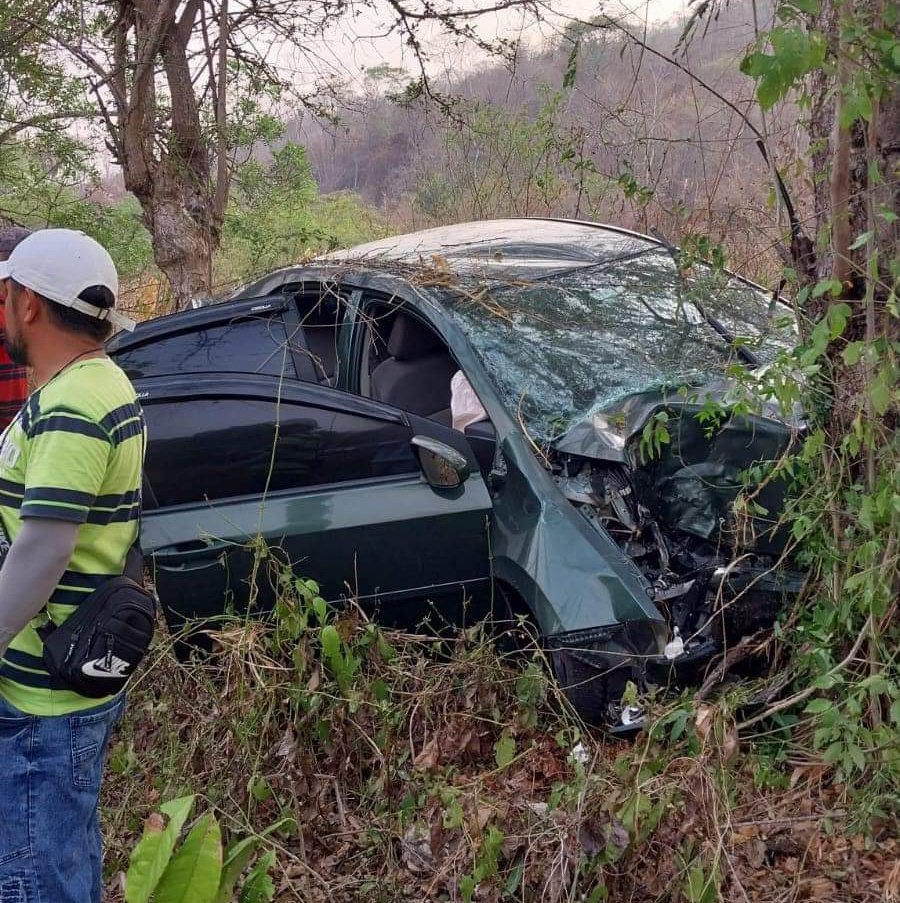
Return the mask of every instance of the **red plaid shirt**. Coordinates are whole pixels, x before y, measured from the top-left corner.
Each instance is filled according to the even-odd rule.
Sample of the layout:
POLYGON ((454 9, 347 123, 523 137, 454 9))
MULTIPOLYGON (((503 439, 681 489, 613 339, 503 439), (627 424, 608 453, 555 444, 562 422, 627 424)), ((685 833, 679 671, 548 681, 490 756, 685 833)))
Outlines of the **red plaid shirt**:
POLYGON ((5 339, 5 331, 0 328, 0 430, 4 429, 12 421, 23 405, 28 395, 28 381, 26 369, 12 362, 3 343, 5 339))

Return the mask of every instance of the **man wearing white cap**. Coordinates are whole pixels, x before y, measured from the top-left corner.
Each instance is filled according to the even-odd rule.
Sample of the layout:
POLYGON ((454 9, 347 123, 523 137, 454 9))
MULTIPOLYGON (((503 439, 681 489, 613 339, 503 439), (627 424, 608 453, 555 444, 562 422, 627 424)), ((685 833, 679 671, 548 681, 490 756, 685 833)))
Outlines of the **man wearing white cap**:
POLYGON ((101 852, 97 807, 108 737, 124 706, 124 695, 98 700, 69 689, 45 666, 43 639, 65 622, 98 587, 124 571, 126 555, 139 530, 142 459, 146 440, 142 414, 128 377, 104 355, 103 344, 114 324, 126 328, 133 324, 115 311, 118 282, 115 266, 105 249, 83 233, 60 229, 38 230, 20 242, 0 266, 0 280, 4 281, 7 347, 12 360, 31 367, 36 388, 0 440, 0 817, 0 900, 49 903, 101 903, 101 852))

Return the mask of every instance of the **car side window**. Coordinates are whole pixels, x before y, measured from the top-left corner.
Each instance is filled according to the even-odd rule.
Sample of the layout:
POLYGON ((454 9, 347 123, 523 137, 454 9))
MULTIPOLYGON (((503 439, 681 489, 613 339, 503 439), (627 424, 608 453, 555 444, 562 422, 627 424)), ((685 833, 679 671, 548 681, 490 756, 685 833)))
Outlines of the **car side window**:
POLYGON ((226 397, 147 402, 144 408, 151 440, 146 467, 149 483, 159 507, 216 500, 419 472, 410 444, 412 429, 403 423, 353 412, 282 401, 226 397))
POLYGON ((153 339, 133 347, 127 347, 116 355, 116 361, 132 379, 160 375, 196 372, 244 372, 296 378, 297 374, 290 350, 286 327, 280 316, 247 317, 214 324, 153 339))
POLYGON ((311 363, 317 381, 322 385, 336 386, 341 364, 339 357, 339 335, 346 309, 346 298, 333 289, 322 287, 318 293, 298 293, 295 298, 299 320, 302 327, 306 345, 306 353, 311 363))

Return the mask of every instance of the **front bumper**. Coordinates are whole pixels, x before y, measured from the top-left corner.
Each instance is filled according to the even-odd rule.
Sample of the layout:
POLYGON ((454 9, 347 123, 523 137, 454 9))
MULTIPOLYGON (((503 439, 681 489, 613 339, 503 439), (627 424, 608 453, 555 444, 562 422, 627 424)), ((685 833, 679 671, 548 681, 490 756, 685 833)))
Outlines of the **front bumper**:
POLYGON ((589 724, 610 728, 621 724, 622 698, 629 681, 642 689, 646 683, 648 663, 662 659, 662 651, 668 638, 668 626, 664 621, 642 620, 558 634, 548 638, 547 647, 557 678, 565 695, 580 716, 589 724))

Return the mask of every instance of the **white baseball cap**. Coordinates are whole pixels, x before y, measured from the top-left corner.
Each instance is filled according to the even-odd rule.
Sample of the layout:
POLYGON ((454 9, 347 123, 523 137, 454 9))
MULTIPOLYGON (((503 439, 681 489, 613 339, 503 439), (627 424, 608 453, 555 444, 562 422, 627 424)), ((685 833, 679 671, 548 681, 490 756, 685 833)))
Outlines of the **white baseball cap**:
POLYGON ((82 292, 93 286, 103 286, 111 292, 115 301, 118 295, 118 278, 114 262, 102 245, 82 232, 68 229, 43 229, 32 233, 15 247, 6 261, 0 262, 0 279, 10 278, 50 300, 91 317, 108 321, 119 328, 132 331, 136 323, 113 309, 96 306, 78 297, 82 292))

